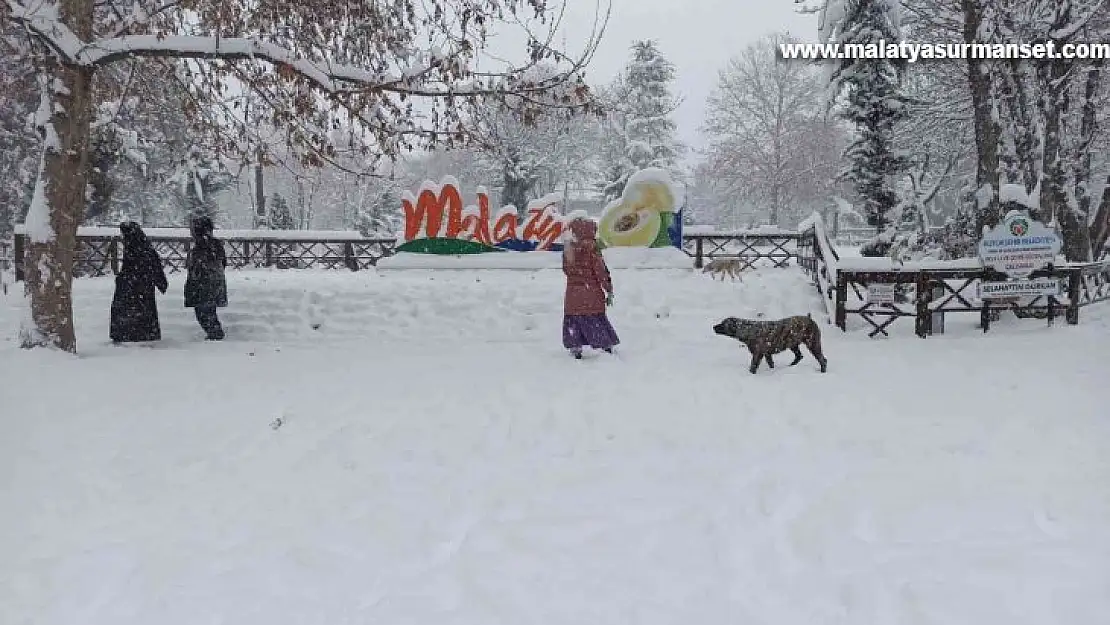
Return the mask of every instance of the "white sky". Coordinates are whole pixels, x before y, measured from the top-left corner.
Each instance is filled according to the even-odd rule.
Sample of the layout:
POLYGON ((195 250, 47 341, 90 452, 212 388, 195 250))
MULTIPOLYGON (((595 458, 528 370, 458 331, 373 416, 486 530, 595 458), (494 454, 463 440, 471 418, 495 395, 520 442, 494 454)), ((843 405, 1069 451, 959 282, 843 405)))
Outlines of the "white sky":
MULTIPOLYGON (((610 0, 611 15, 598 51, 586 72, 590 84, 607 84, 623 67, 629 57, 629 47, 634 40, 656 39, 664 55, 677 67, 675 91, 684 100, 676 116, 680 138, 693 148, 704 144, 698 130, 703 120, 705 100, 715 85, 718 71, 730 57, 739 53, 744 47, 765 34, 785 30, 804 40, 816 39, 817 17, 810 15, 798 15, 793 0, 610 0)), ((562 30, 566 36, 566 47, 574 52, 580 50, 593 22, 597 2, 607 0, 566 0, 566 11, 562 30)), ((517 57, 522 46, 512 43, 517 37, 507 33, 490 43, 493 50, 517 57)))

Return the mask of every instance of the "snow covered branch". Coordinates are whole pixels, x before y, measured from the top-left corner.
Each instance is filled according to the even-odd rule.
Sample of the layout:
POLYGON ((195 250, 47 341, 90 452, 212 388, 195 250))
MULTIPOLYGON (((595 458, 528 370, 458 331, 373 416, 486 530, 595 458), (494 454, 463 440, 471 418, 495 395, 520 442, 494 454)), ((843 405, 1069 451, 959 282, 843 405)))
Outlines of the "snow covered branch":
MULTIPOLYGON (((7 0, 14 20, 40 39, 66 64, 85 67, 99 67, 125 59, 143 57, 232 61, 247 60, 269 62, 280 69, 291 70, 327 93, 383 91, 418 97, 443 98, 502 95, 508 92, 526 98, 548 92, 568 81, 592 55, 592 51, 573 61, 575 67, 534 82, 519 79, 535 65, 498 74, 483 74, 490 78, 483 84, 476 80, 467 85, 429 86, 426 80, 434 69, 459 67, 466 55, 461 52, 449 53, 435 46, 427 53, 416 51, 416 60, 398 72, 379 72, 343 63, 317 62, 304 58, 292 49, 253 37, 231 37, 153 34, 112 36, 85 42, 60 21, 56 5, 49 2, 24 3, 19 0, 7 0), (509 78, 509 81, 496 81, 494 77, 509 78)), ((116 32, 121 32, 148 21, 151 15, 137 10, 116 32)), ((157 9, 163 12, 177 7, 178 2, 170 2, 157 9)), ((546 100, 535 103, 558 106, 559 100, 546 100)))

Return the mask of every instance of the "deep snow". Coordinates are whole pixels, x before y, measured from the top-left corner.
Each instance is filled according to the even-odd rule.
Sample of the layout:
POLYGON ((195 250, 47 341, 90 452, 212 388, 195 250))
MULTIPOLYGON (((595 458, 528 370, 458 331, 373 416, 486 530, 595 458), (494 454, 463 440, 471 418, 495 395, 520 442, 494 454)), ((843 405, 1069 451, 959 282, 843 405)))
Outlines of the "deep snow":
POLYGON ((804 277, 793 269, 762 269, 739 284, 715 282, 691 271, 615 271, 614 323, 623 340, 619 355, 573 362, 558 345, 561 285, 559 272, 249 272, 229 274, 232 307, 222 314, 230 339, 206 344, 181 300, 180 275, 160 303, 165 341, 154 347, 107 345, 110 278, 76 281, 80 357, 16 350, 14 298, 0 299, 0 554, 0 623, 53 625, 336 624, 638 623, 1094 625, 1110 614, 1110 427, 1105 390, 1110 313, 1085 308, 1080 326, 1008 321, 984 335, 971 329, 975 315, 949 320, 947 335, 920 341, 906 327, 889 340, 822 326, 830 368, 823 376, 809 357, 796 367, 747 374, 747 353, 709 329, 723 315, 820 313, 821 303, 804 277))

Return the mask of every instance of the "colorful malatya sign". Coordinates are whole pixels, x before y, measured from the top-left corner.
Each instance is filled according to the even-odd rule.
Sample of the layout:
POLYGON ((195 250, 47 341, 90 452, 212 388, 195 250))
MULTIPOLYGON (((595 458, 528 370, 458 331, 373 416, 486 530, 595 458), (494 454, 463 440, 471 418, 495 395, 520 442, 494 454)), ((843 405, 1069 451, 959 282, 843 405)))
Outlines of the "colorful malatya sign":
MULTIPOLYGON (((560 239, 564 232, 566 219, 558 210, 563 198, 556 193, 530 202, 522 221, 516 208, 510 205, 491 215, 488 193, 481 186, 477 190, 477 206, 464 206, 457 179, 447 176, 438 184, 426 181, 416 194, 405 192, 402 199, 405 222, 403 240, 395 251, 425 254, 456 255, 510 251, 561 250, 560 239)), ((605 207, 599 225, 599 238, 603 247, 681 247, 681 217, 674 211, 675 196, 668 177, 662 170, 650 169, 636 173, 629 181, 622 198, 605 207)))
POLYGON ((429 181, 424 183, 416 195, 406 192, 402 197, 405 224, 402 243, 397 247, 396 252, 454 255, 507 251, 562 250, 557 242, 563 232, 563 219, 557 208, 562 196, 553 195, 529 203, 523 223, 515 206, 506 206, 491 216, 488 193, 481 186, 477 190, 477 206, 464 206, 457 179, 447 176, 438 185, 429 181))

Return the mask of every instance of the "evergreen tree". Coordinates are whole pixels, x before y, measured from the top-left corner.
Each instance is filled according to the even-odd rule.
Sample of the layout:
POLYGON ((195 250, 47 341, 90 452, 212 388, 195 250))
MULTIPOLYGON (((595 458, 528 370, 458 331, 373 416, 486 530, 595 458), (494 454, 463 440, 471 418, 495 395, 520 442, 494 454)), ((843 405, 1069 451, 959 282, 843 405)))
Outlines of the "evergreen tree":
POLYGON ((402 192, 401 188, 389 187, 378 192, 371 201, 367 202, 360 207, 357 217, 356 227, 362 235, 368 237, 393 236, 403 227, 400 212, 398 208, 402 192))
MULTIPOLYGON (((894 149, 894 127, 905 115, 905 101, 901 93, 902 64, 897 60, 882 58, 837 60, 831 76, 834 97, 844 95, 847 103, 841 112, 843 118, 856 126, 858 136, 844 152, 849 164, 841 176, 853 184, 860 198, 861 207, 868 223, 881 233, 897 219, 891 214, 900 201, 893 182, 907 167, 906 159, 894 149)), ((886 42, 896 42, 900 39, 896 0, 838 0, 839 18, 827 34, 834 43, 879 46, 886 42)))
POLYGON ((291 230, 295 229, 293 213, 287 200, 281 195, 275 192, 268 203, 270 225, 273 229, 280 230, 291 230))
POLYGON ((671 116, 679 104, 671 92, 671 84, 675 78, 675 67, 662 54, 654 40, 635 41, 631 48, 631 57, 622 74, 606 94, 609 118, 606 130, 611 161, 605 166, 606 176, 602 191, 608 201, 620 197, 630 176, 640 169, 657 166, 679 176, 678 163, 683 147, 676 137, 677 126, 671 116))

